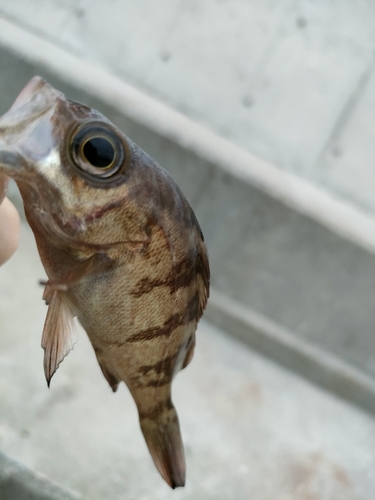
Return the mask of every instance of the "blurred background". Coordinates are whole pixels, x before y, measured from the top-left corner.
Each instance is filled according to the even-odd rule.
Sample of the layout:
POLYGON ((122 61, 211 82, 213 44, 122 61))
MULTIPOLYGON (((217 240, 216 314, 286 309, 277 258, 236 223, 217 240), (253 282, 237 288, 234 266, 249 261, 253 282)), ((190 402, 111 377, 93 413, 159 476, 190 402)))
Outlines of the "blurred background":
MULTIPOLYGON (((6 454, 0 460, 0 498, 32 498, 142 499, 373 500, 375 488, 375 146, 375 4, 370 0, 173 0, 127 2, 118 0, 0 0, 0 115, 7 110, 28 80, 37 73, 70 97, 100 110, 173 175, 195 210, 207 241, 212 271, 212 294, 206 314, 199 328, 195 361, 175 380, 174 397, 181 420, 188 465, 187 488, 170 493, 155 472, 140 433, 133 403, 124 386, 115 397, 110 393, 83 331, 73 353, 64 361, 47 392, 43 376, 40 340, 46 310, 37 283, 44 276, 30 231, 24 223, 20 250, 0 271, 0 451, 6 454), (18 463, 44 474, 45 479, 38 478, 18 463)), ((22 203, 13 184, 9 195, 22 212, 22 203)))

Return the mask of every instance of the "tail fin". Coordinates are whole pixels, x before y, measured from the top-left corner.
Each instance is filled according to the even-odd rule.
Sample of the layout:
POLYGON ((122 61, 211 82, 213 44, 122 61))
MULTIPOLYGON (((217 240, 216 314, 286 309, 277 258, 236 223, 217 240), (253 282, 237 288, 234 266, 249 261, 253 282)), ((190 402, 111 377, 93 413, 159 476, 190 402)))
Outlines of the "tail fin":
POLYGON ((178 417, 175 409, 173 405, 160 411, 156 416, 154 411, 152 416, 140 417, 140 425, 150 453, 159 472, 172 489, 185 485, 185 461, 183 444, 180 432, 178 417))

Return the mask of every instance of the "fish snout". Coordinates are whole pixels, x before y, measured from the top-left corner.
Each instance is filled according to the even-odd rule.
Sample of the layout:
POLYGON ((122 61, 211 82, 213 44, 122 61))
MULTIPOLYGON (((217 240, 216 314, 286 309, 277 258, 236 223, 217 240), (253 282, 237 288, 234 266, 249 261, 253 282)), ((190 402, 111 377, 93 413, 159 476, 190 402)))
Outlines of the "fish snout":
POLYGON ((55 89, 42 78, 40 76, 36 76, 31 79, 21 91, 6 115, 16 112, 19 113, 23 108, 27 114, 32 111, 37 112, 41 112, 46 109, 47 109, 55 103, 57 98, 63 96, 61 92, 55 89))
POLYGON ((19 94, 11 107, 8 111, 13 111, 20 108, 32 98, 34 94, 40 90, 43 86, 48 85, 41 77, 35 76, 29 81, 19 94))
POLYGON ((20 93, 9 110, 0 117, 0 172, 13 176, 21 173, 22 167, 31 161, 42 157, 51 149, 53 142, 51 134, 51 118, 59 100, 64 95, 55 89, 40 77, 33 77, 20 93))
POLYGON ((35 125, 35 123, 53 107, 57 104, 58 99, 64 95, 55 89, 39 76, 32 78, 20 93, 8 111, 0 117, 0 142, 9 142, 12 138, 16 139, 20 134, 24 134, 30 125, 35 125))

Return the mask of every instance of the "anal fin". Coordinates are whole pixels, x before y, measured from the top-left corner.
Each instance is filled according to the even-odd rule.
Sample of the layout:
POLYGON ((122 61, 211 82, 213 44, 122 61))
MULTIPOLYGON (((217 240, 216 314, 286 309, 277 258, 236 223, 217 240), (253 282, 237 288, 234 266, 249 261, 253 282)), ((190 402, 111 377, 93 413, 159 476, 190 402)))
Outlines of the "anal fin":
POLYGON ((113 392, 116 392, 120 381, 108 368, 104 360, 100 358, 96 350, 95 351, 97 358, 98 363, 101 369, 104 376, 108 382, 113 392))
POLYGON ((41 344, 44 350, 44 370, 48 386, 49 386, 52 377, 58 368, 60 364, 73 347, 76 342, 77 336, 75 324, 73 315, 62 293, 56 290, 52 290, 48 295, 49 304, 43 332, 41 344))

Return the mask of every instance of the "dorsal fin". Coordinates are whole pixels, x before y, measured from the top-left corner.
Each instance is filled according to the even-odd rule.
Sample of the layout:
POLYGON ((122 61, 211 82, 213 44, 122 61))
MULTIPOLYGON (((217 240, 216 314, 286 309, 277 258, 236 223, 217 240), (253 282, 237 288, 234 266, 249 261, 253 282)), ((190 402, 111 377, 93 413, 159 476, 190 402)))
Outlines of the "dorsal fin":
POLYGON ((206 306, 209 295, 210 279, 210 270, 207 249, 204 240, 202 232, 199 225, 196 220, 196 239, 198 252, 197 259, 197 289, 199 298, 198 309, 198 319, 201 317, 206 306))

